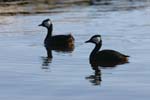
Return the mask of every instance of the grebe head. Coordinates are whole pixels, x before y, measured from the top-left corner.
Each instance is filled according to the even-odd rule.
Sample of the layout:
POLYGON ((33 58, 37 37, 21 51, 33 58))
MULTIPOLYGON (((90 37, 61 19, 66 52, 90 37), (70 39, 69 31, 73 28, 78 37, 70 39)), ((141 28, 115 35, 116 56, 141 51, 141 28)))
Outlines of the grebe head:
POLYGON ((52 21, 48 18, 49 19, 42 20, 44 21, 40 24, 38 25, 41 26, 48 28, 52 25, 52 21))
POLYGON ((90 39, 85 42, 86 43, 90 43, 99 44, 102 40, 101 39, 101 35, 95 35, 90 38, 90 39))

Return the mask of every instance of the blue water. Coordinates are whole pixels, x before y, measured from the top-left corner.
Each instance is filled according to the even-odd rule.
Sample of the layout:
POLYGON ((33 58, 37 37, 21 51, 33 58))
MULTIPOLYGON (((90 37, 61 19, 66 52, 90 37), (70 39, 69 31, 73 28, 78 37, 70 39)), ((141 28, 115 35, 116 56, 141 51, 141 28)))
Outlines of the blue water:
POLYGON ((150 66, 149 68, 150 60, 150 36, 149 32, 150 28, 150 9, 148 1, 120 2, 113 2, 111 5, 73 5, 72 7, 52 9, 61 13, 53 13, 29 15, 0 16, 0 87, 0 100, 64 100, 68 99, 73 100, 100 100, 98 99, 107 100, 118 99, 129 100, 149 100, 150 96, 150 66), (111 49, 116 50, 131 56, 128 64, 120 65, 114 68, 101 69, 101 81, 95 86, 92 79, 86 79, 90 76, 95 74, 88 61, 89 54, 95 45, 89 44, 85 44, 84 41, 88 40, 94 34, 102 34, 103 44, 102 49, 111 49), (46 34, 46 29, 37 26, 42 20, 47 18, 51 18, 53 22, 54 26, 53 34, 63 34, 72 33, 76 39, 75 46, 75 50, 71 53, 53 52, 54 58, 48 63, 44 64, 46 55, 46 51, 42 44, 46 34))

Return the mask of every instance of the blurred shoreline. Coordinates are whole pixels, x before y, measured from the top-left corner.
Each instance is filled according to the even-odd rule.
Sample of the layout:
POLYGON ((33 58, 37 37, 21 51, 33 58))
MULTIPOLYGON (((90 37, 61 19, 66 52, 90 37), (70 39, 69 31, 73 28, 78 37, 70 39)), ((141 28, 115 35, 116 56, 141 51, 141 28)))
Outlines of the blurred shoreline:
POLYGON ((148 0, 125 0, 121 1, 117 0, 31 0, 0 0, 0 15, 3 16, 17 15, 19 14, 24 15, 33 14, 50 13, 60 13, 60 12, 53 9, 60 9, 70 7, 77 5, 79 6, 88 5, 102 5, 101 7, 105 7, 103 5, 104 5, 108 6, 105 8, 109 8, 109 7, 114 10, 130 10, 140 8, 144 8, 150 6, 150 1, 148 0), (3 2, 4 1, 6 2, 3 2))
POLYGON ((2 0, 0 0, 0 13, 1 17, 3 15, 9 15, 24 14, 37 14, 44 13, 48 13, 52 12, 50 11, 51 9, 60 8, 68 7, 74 5, 79 4, 77 5, 83 4, 81 5, 86 4, 86 5, 89 4, 89 0, 31 0, 33 1, 29 0, 4 0, 6 2, 2 2, 4 1, 2 0))

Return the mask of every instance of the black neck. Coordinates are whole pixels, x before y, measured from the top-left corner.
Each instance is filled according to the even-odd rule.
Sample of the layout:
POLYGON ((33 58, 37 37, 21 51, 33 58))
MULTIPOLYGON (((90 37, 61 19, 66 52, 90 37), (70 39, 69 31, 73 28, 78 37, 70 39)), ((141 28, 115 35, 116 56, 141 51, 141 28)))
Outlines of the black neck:
POLYGON ((51 23, 50 27, 47 28, 48 32, 47 30, 47 35, 45 39, 45 41, 52 36, 53 26, 51 23))
POLYGON ((98 52, 102 45, 102 41, 99 42, 101 43, 95 44, 95 48, 93 50, 90 55, 90 63, 97 52, 98 52))

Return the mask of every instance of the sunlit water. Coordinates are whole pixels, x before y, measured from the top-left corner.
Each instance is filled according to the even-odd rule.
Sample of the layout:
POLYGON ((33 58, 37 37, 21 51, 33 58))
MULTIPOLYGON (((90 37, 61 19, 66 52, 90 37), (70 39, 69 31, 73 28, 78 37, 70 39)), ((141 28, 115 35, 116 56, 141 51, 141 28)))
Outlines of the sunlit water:
POLYGON ((100 100, 110 100, 114 99, 119 100, 121 99, 126 100, 149 100, 150 96, 150 59, 150 22, 150 6, 148 8, 149 2, 127 2, 123 4, 114 3, 110 5, 84 6, 73 6, 68 8, 58 9, 54 9, 54 11, 58 11, 62 13, 56 13, 30 15, 0 16, 0 80, 0 100, 66 100, 100 100), (128 64, 120 65, 114 68, 109 69, 101 69, 101 81, 96 86, 93 80, 86 78, 94 74, 94 72, 91 68, 88 59, 90 53, 94 46, 93 44, 85 44, 84 42, 95 34, 102 34, 103 44, 102 49, 113 49, 131 56, 128 64), (76 44, 75 50, 71 53, 53 52, 53 60, 45 63, 46 51, 42 44, 46 34, 46 29, 38 26, 42 20, 47 18, 51 18, 54 25, 54 29, 53 34, 63 34, 72 33, 76 39, 75 46, 76 44))

